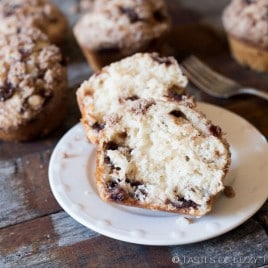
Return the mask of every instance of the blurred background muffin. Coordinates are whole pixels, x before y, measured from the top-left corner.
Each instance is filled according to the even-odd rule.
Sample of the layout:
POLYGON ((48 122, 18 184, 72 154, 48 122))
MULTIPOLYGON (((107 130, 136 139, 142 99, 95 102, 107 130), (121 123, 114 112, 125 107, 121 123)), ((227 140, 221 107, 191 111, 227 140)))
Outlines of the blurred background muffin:
POLYGON ((89 11, 93 8, 94 0, 80 0, 79 5, 79 9, 81 12, 85 12, 89 11))
POLYGON ((241 64, 258 71, 268 71, 268 0, 232 0, 230 4, 225 8, 223 15, 223 24, 226 31, 230 46, 231 51, 235 59, 241 64))
POLYGON ((92 9, 81 18, 74 27, 74 34, 80 46, 92 68, 96 70, 110 63, 137 52, 150 51, 156 51, 161 52, 163 40, 170 28, 170 19, 166 7, 165 2, 161 0, 150 0, 146 1, 138 0, 115 0, 111 1, 101 0, 96 0, 92 9))
POLYGON ((6 34, 0 34, 0 140, 14 140, 23 141, 28 140, 46 135, 59 125, 64 115, 65 110, 67 83, 67 72, 66 68, 62 62, 62 56, 58 47, 51 44, 46 35, 36 28, 31 28, 27 29, 23 28, 18 33, 6 34))
POLYGON ((43 33, 47 34, 51 42, 55 44, 61 44, 65 37, 68 24, 65 17, 58 7, 48 0, 2 0, 0 3, 0 32, 5 33, 13 33, 17 31, 17 28, 22 26, 25 27, 31 27, 33 26, 39 28, 43 33))

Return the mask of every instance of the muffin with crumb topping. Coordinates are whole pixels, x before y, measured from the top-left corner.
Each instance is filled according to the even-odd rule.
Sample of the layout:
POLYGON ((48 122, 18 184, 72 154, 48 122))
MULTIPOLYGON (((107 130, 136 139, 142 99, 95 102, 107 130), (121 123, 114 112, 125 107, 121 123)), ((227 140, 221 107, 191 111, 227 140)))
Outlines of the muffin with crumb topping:
POLYGON ((82 17, 74 27, 74 33, 76 38, 92 68, 96 70, 110 63, 137 52, 157 50, 161 49, 161 45, 164 38, 170 27, 170 21, 164 0, 150 0, 146 1, 136 0, 116 0, 110 1, 100 0, 96 0, 93 9, 82 17))
POLYGON ((242 65, 248 66, 254 70, 261 71, 268 71, 268 0, 234 0, 225 8, 223 15, 223 24, 227 34, 231 51, 235 59, 242 65))
POLYGON ((5 33, 15 33, 22 24, 25 27, 31 27, 33 26, 40 29, 43 33, 47 34, 51 42, 57 44, 61 44, 64 40, 67 27, 67 20, 63 14, 56 5, 52 4, 49 0, 2 0, 0 3, 0 32, 5 33))
POLYGON ((51 44, 46 35, 36 28, 21 29, 18 33, 6 35, 0 33, 0 140, 13 140, 24 141, 44 136, 51 132, 54 128, 58 126, 63 117, 65 112, 67 77, 67 72, 59 48, 51 44))

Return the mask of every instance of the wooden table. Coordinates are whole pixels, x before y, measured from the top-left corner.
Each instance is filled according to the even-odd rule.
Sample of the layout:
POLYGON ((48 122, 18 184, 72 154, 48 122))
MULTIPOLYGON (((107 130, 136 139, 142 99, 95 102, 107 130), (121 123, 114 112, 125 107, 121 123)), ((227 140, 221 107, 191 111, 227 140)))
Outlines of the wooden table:
MULTIPOLYGON (((78 122, 80 117, 75 98, 75 91, 80 83, 89 77, 92 72, 88 66, 74 40, 70 30, 64 50, 65 55, 69 56, 69 110, 68 115, 60 128, 50 136, 42 140, 24 143, 16 143, 0 142, 0 267, 167 267, 171 266, 192 267, 196 266, 219 267, 263 267, 268 264, 268 241, 267 237, 268 227, 268 206, 267 202, 256 214, 239 227, 225 234, 210 240, 189 245, 175 246, 144 246, 118 241, 101 235, 83 226, 66 214, 57 203, 51 192, 48 181, 48 167, 50 156, 56 143, 69 128, 78 122)), ((268 91, 268 75, 253 72, 238 65, 230 56, 224 34, 221 27, 220 18, 223 6, 229 1, 204 0, 200 1, 188 0, 181 1, 169 0, 170 9, 174 19, 174 27, 169 39, 172 54, 179 58, 190 53, 197 54, 217 70, 237 80, 243 84, 255 86, 268 91)), ((214 99, 202 93, 190 84, 189 91, 196 99, 219 105, 242 116, 252 124, 267 138, 268 134, 268 102, 252 96, 237 97, 227 100, 214 99)), ((73 13, 74 0, 57 0, 59 5, 69 17, 71 26, 80 15, 73 13)))

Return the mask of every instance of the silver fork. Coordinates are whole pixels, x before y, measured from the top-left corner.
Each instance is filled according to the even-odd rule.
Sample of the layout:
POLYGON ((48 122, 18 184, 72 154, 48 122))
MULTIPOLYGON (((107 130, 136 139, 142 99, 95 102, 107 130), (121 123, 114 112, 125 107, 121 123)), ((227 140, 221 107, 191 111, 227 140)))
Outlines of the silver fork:
POLYGON ((257 96, 266 100, 268 100, 268 93, 255 88, 248 87, 244 87, 238 83, 214 71, 204 63, 196 57, 191 55, 182 62, 181 63, 182 68, 184 72, 188 77, 192 83, 209 95, 220 98, 229 98, 229 97, 241 94, 251 94, 257 96))

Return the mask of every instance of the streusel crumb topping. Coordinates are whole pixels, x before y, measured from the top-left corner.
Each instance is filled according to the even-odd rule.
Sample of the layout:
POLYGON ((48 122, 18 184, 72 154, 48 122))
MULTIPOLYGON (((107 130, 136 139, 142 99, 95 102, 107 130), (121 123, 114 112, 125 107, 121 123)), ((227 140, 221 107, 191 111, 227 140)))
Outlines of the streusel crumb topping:
POLYGON ((61 23, 60 19, 64 18, 63 15, 56 5, 47 0, 2 0, 0 3, 0 32, 7 33, 16 32, 18 27, 22 24, 26 27, 32 26, 36 27, 48 35, 50 30, 49 28, 50 26, 54 27, 61 23))
POLYGON ((223 17, 223 23, 225 28, 228 32, 236 37, 252 42, 259 46, 268 49, 268 0, 233 0, 227 7, 224 12, 223 17))
POLYGON ((22 30, 15 34, 6 35, 0 34, 0 116, 1 128, 6 129, 17 126, 34 119, 35 117, 49 101, 53 96, 54 90, 65 90, 66 84, 66 69, 63 65, 62 56, 58 47, 51 45, 47 37, 37 29, 31 28, 22 30))
POLYGON ((76 35, 80 42, 94 50, 102 51, 113 50, 119 50, 123 53, 128 54, 137 50, 141 44, 145 44, 156 38, 158 38, 168 31, 170 26, 170 21, 164 1, 160 0, 131 0, 115 0, 111 1, 101 0, 96 0, 94 6, 94 8, 88 13, 83 16, 74 29, 76 35))

